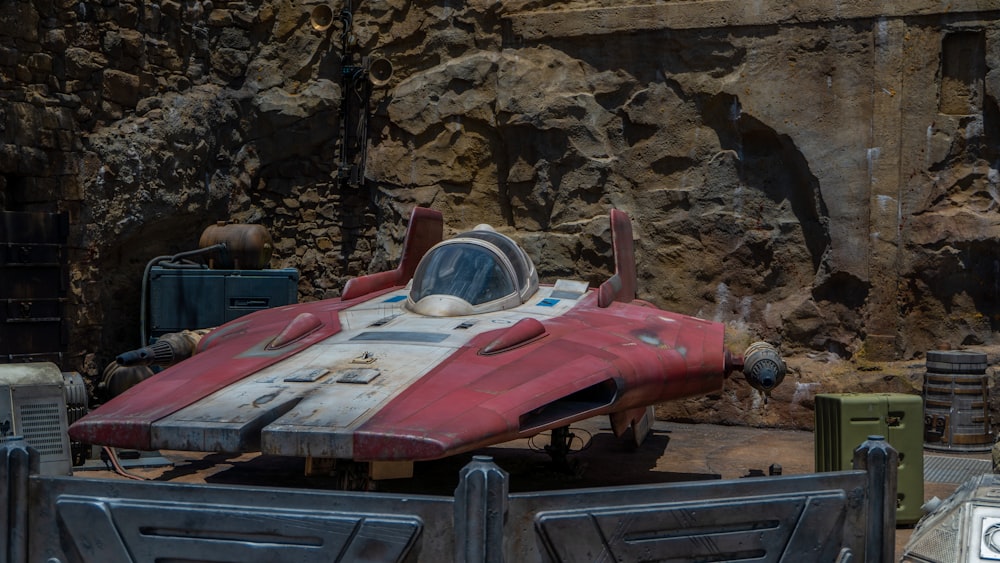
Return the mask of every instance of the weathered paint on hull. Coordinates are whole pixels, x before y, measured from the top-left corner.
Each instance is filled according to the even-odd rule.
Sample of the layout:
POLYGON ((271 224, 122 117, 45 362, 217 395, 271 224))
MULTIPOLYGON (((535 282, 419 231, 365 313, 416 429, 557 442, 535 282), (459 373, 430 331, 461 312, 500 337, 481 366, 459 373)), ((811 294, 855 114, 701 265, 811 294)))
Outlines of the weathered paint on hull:
POLYGON ((331 300, 262 311, 220 328, 205 340, 204 351, 137 386, 72 426, 71 434, 75 440, 127 448, 238 452, 259 450, 284 455, 381 460, 417 460, 438 458, 560 426, 591 416, 626 411, 657 402, 719 390, 727 368, 722 325, 663 311, 638 302, 598 308, 596 292, 585 293, 577 299, 551 298, 551 287, 543 287, 528 303, 516 309, 466 318, 423 318, 402 309, 403 288, 396 288, 349 301, 331 300), (546 334, 522 346, 488 356, 479 352, 503 331, 527 316, 541 322, 546 334), (322 326, 281 349, 268 351, 267 345, 294 315, 315 314, 322 326))

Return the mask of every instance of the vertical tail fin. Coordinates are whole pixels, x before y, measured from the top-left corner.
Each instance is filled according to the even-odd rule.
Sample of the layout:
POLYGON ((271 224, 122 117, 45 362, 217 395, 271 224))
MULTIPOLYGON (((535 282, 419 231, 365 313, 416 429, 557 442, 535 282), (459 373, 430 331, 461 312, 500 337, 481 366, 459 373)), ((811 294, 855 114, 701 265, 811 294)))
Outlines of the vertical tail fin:
POLYGON ((404 242, 404 247, 399 267, 397 269, 400 273, 402 283, 406 283, 412 278, 421 259, 433 246, 442 241, 443 237, 443 215, 438 211, 427 208, 415 207, 412 211, 407 233, 404 242))
POLYGON ((613 301, 629 302, 635 299, 637 290, 636 269, 632 226, 628 215, 616 209, 612 209, 610 214, 613 250, 615 263, 615 274, 600 286, 598 292, 598 305, 603 308, 609 306, 613 301))
POLYGON ((361 276, 348 281, 344 288, 341 298, 345 300, 356 298, 377 291, 391 287, 406 284, 412 277, 421 259, 432 247, 443 239, 443 217, 440 212, 427 208, 415 207, 412 211, 406 235, 401 259, 398 267, 394 270, 361 276))

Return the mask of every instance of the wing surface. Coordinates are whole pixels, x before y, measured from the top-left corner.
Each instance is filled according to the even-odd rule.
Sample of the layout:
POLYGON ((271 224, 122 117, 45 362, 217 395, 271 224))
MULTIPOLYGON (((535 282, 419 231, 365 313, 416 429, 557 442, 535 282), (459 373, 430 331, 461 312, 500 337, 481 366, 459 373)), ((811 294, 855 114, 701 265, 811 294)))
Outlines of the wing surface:
POLYGON ((293 355, 340 331, 338 311, 351 305, 334 299, 263 310, 230 322, 207 335, 200 345, 202 351, 131 388, 71 426, 70 434, 73 439, 83 442, 147 450, 152 449, 150 431, 152 422, 164 417, 283 359, 293 355), (318 322, 316 329, 279 348, 269 349, 269 345, 292 320, 301 315, 312 315, 318 322))

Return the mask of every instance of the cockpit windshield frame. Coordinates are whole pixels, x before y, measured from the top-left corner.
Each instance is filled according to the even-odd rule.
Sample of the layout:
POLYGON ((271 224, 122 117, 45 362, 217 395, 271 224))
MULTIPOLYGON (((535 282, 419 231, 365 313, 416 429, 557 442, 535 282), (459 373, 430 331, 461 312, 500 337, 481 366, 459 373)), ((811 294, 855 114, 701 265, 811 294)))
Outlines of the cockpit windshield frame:
POLYGON ((407 301, 407 309, 430 316, 456 316, 509 309, 522 304, 539 289, 537 273, 528 255, 509 237, 491 230, 476 229, 456 236, 433 247, 422 259, 414 275, 407 301))

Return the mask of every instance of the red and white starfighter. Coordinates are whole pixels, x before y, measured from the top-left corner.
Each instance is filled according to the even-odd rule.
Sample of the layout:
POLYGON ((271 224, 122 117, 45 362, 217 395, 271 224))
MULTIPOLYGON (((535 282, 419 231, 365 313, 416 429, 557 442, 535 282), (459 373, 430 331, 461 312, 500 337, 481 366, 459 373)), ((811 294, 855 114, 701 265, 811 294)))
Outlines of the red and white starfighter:
POLYGON ((514 241, 484 225, 442 242, 443 222, 440 212, 418 207, 412 212, 399 268, 350 280, 339 298, 258 311, 217 328, 201 340, 194 355, 135 386, 71 426, 69 435, 79 442, 145 450, 159 449, 225 452, 261 451, 270 454, 365 461, 413 461, 439 458, 559 428, 595 415, 610 415, 612 431, 621 436, 632 425, 641 441, 654 403, 718 391, 729 371, 741 369, 752 386, 766 393, 780 383, 786 368, 774 348, 764 343, 753 344, 742 357, 726 352, 723 325, 665 311, 637 299, 632 227, 627 215, 614 209, 610 214, 616 274, 594 291, 585 282, 561 280, 541 287, 532 261, 514 241))

